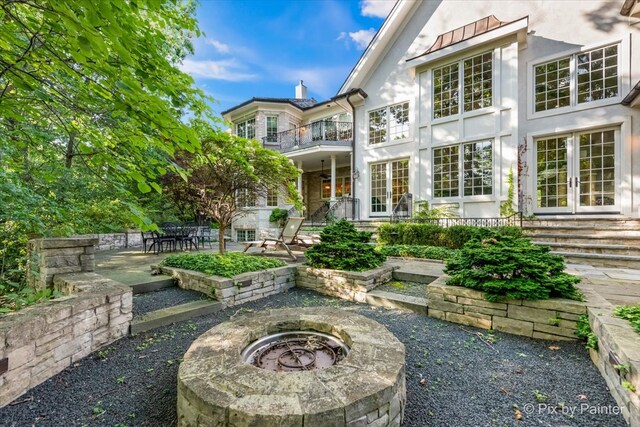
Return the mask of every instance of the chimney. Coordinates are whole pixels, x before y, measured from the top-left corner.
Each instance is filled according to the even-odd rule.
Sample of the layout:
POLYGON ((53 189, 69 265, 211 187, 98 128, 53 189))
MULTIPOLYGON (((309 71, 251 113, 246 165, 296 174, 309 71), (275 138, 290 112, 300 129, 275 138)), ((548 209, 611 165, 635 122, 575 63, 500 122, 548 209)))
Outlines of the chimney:
POLYGON ((295 98, 298 99, 306 99, 307 97, 307 87, 304 85, 302 80, 300 80, 298 85, 295 88, 295 98))

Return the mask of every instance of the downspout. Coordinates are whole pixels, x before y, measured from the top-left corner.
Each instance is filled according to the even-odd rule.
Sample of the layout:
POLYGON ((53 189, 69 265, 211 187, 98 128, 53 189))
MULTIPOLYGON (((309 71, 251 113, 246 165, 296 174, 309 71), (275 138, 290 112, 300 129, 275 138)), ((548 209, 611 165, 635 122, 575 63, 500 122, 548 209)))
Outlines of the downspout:
MULTIPOLYGON (((354 176, 356 156, 356 146, 355 142, 356 136, 355 111, 355 107, 349 98, 350 94, 346 99, 351 108, 352 112, 352 140, 351 171, 351 186, 352 208, 352 217, 355 221, 356 203, 356 198, 355 181, 354 176)), ((359 214, 358 217, 359 220, 359 214)))

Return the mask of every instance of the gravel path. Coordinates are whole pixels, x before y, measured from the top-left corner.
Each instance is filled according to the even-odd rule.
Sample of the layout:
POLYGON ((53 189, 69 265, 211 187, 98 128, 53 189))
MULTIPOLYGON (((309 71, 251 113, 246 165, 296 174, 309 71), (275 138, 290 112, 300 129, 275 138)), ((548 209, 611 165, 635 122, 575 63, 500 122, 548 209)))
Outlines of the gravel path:
POLYGON ((158 291, 140 294, 133 296, 133 313, 135 319, 149 312, 190 302, 207 299, 207 296, 200 292, 182 289, 177 287, 163 289, 158 291))
POLYGON ((407 352, 407 403, 404 427, 441 426, 563 426, 608 427, 627 426, 620 415, 594 414, 615 406, 602 378, 580 343, 553 343, 497 333, 491 338, 482 330, 484 340, 496 341, 489 346, 476 335, 479 330, 409 313, 355 304, 322 296, 309 291, 294 289, 287 293, 221 311, 215 314, 120 340, 104 350, 91 355, 17 399, 18 404, 0 409, 0 426, 157 426, 176 426, 176 376, 180 359, 193 340, 211 327, 237 313, 269 308, 329 305, 354 311, 381 322, 405 343, 407 352), (522 420, 516 421, 516 407, 522 411, 522 420))
POLYGON ((398 281, 392 281, 380 286, 374 288, 377 290, 410 296, 414 296, 419 297, 426 298, 426 294, 427 284, 414 282, 398 281))

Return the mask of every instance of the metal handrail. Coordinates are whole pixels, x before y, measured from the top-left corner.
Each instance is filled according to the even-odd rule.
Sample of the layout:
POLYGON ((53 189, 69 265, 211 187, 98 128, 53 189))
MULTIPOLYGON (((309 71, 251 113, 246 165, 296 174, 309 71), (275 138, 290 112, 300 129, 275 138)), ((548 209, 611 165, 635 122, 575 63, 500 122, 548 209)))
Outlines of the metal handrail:
POLYGON ((408 193, 403 193, 401 197, 396 205, 393 209, 392 214, 392 220, 400 218, 411 218, 413 210, 412 201, 412 194, 407 192, 408 193))
POLYGON ((346 219, 353 219, 351 220, 359 219, 359 199, 348 196, 343 196, 336 201, 330 208, 325 217, 335 220, 346 219))
POLYGON ((523 222, 523 217, 522 212, 518 212, 506 217, 478 218, 400 218, 402 217, 390 218, 391 222, 406 222, 438 225, 445 228, 461 225, 467 226, 488 227, 511 226, 516 226, 522 228, 523 222))
POLYGON ((271 137, 263 137, 263 145, 271 148, 275 148, 281 151, 301 146, 310 145, 321 141, 330 142, 351 142, 353 138, 352 122, 323 121, 323 120, 300 126, 296 128, 277 133, 271 137))
POLYGON ((319 224, 322 224, 326 222, 326 215, 330 207, 330 202, 326 201, 309 216, 309 220, 312 226, 319 224))

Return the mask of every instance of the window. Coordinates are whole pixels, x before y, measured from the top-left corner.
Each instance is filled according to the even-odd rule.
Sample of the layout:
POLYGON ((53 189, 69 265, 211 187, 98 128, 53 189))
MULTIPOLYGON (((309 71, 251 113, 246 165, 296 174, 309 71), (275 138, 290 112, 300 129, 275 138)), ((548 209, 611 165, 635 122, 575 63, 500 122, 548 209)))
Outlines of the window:
POLYGON ((278 193, 277 189, 273 188, 269 188, 268 190, 267 188, 266 201, 266 206, 269 207, 277 207, 278 205, 278 193))
MULTIPOLYGON (((337 177, 335 185, 336 185, 335 194, 336 192, 336 197, 349 196, 351 192, 351 181, 349 177, 337 177)), ((321 196, 324 199, 329 199, 331 196, 331 181, 330 177, 325 179, 322 179, 321 196)))
POLYGON ((619 96, 618 53, 618 45, 613 45, 564 57, 534 66, 534 112, 541 112, 615 97, 619 96), (575 67, 575 78, 571 74, 571 69, 572 63, 575 67))
POLYGON ((278 124, 278 116, 266 116, 266 138, 267 142, 277 142, 278 124))
POLYGON ((252 207, 256 206, 256 199, 254 193, 247 189, 243 189, 238 191, 237 199, 236 202, 239 207, 252 207))
POLYGON ((252 241, 256 240, 256 230, 254 229, 237 229, 236 232, 236 241, 241 242, 252 241))
POLYGON ((405 139, 409 137, 409 103, 406 102, 375 110, 369 112, 369 144, 376 144, 396 140, 405 139))
POLYGON ((236 125, 236 135, 240 137, 251 139, 255 138, 255 118, 254 118, 241 122, 236 125))
POLYGON ((442 147, 434 149, 433 162, 433 173, 434 197, 457 197, 459 194, 459 146, 442 147))
POLYGON ((570 57, 566 57, 539 65, 535 67, 535 111, 543 111, 568 106, 570 105, 570 57))
POLYGON ((457 197, 461 194, 467 196, 490 195, 493 191, 493 154, 491 141, 482 141, 433 149, 433 194, 435 198, 446 197, 457 197))
POLYGON ((493 87, 493 52, 487 52, 464 60, 437 68, 433 70, 433 115, 434 119, 450 116, 459 113, 460 97, 460 79, 463 83, 462 92, 463 111, 466 112, 488 107, 492 105, 493 87))

